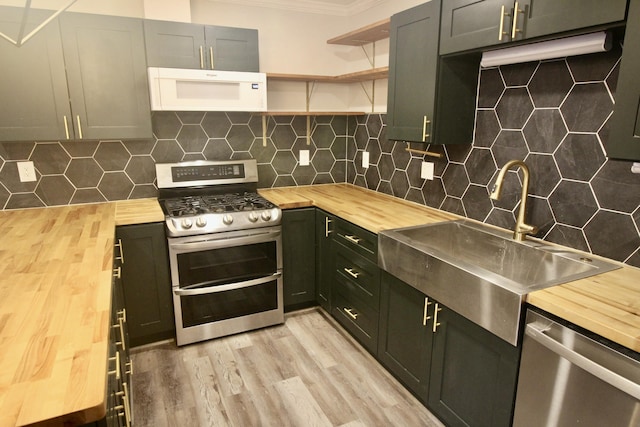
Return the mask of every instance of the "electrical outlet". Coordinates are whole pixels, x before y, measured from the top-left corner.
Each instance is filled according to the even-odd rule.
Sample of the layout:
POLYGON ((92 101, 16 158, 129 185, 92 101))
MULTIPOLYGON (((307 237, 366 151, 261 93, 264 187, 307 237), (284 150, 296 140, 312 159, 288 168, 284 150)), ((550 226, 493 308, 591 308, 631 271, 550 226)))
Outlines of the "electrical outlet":
POLYGON ((429 180, 433 180, 434 178, 434 163, 430 162, 422 162, 421 169, 421 178, 424 179, 429 180))
POLYGON ((365 151, 362 155, 362 167, 365 168, 369 168, 369 155, 370 153, 365 151))
POLYGON ((308 166, 310 162, 310 159, 309 150, 300 150, 299 153, 299 162, 300 166, 308 166))
POLYGON ((17 162, 17 166, 19 175, 20 182, 32 182, 37 180, 35 171, 34 166, 32 161, 27 161, 25 162, 17 162))

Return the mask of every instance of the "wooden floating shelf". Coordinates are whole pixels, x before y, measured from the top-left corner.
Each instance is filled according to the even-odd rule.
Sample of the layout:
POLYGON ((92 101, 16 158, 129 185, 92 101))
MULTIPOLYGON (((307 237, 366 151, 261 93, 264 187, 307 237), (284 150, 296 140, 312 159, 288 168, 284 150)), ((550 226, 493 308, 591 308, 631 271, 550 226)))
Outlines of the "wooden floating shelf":
POLYGON ((327 41, 328 44, 334 44, 354 46, 360 46, 366 44, 375 42, 389 37, 390 25, 390 17, 383 20, 350 32, 333 38, 327 41))
POLYGON ((388 66, 335 76, 315 75, 293 74, 271 73, 267 73, 267 80, 286 81, 313 82, 340 83, 349 83, 362 82, 386 78, 388 77, 388 73, 389 67, 388 66))

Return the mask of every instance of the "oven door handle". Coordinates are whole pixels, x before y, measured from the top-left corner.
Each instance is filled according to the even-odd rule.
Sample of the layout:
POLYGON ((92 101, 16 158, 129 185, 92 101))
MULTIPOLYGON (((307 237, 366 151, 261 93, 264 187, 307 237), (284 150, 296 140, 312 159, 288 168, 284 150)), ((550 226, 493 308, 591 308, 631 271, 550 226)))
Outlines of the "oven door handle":
POLYGON ((259 243, 275 240, 279 236, 281 235, 281 230, 270 230, 266 231, 262 230, 255 232, 248 231, 249 234, 241 236, 222 238, 216 238, 201 240, 196 239, 196 240, 190 242, 174 243, 169 240, 169 249, 179 253, 228 247, 232 245, 259 243))
POLYGON ((272 275, 256 279, 222 285, 219 285, 202 288, 192 289, 174 289, 173 291, 176 296, 191 296, 209 294, 228 291, 270 282, 282 276, 282 272, 277 272, 272 275))

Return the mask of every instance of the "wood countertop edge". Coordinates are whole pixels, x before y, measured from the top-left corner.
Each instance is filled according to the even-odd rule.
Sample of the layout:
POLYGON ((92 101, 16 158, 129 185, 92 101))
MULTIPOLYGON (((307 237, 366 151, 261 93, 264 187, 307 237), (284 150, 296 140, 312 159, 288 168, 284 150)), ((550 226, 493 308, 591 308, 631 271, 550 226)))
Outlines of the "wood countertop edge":
MULTIPOLYGON (((637 352, 640 352, 640 286, 632 286, 636 283, 640 284, 640 269, 609 259, 598 257, 622 267, 617 270, 533 292, 527 295, 526 302, 604 337, 637 352), (631 300, 625 305, 602 296, 612 292, 616 294, 627 292, 631 300)), ((341 207, 336 209, 336 205, 323 202, 323 193, 333 192, 336 198, 340 193, 351 192, 373 196, 377 202, 387 201, 396 206, 402 206, 425 214, 414 225, 453 219, 469 219, 380 193, 350 184, 324 184, 299 187, 283 187, 259 190, 261 194, 284 210, 305 207, 317 207, 375 233, 385 229, 360 222, 347 212, 349 208, 341 207)), ((398 228, 412 224, 394 225, 386 228, 398 228)), ((585 253, 571 248, 564 248, 576 252, 585 253)), ((584 253, 590 257, 598 256, 584 253)))

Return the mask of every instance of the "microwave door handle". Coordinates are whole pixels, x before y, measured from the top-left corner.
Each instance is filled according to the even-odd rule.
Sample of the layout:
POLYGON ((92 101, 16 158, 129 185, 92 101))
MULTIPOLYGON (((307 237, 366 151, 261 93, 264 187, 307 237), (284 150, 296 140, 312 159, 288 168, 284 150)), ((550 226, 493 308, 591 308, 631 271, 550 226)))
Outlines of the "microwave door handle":
POLYGON ((191 296, 208 294, 228 291, 270 282, 282 276, 282 272, 277 272, 271 275, 261 278, 245 281, 227 284, 194 289, 174 289, 174 294, 178 296, 191 296))

